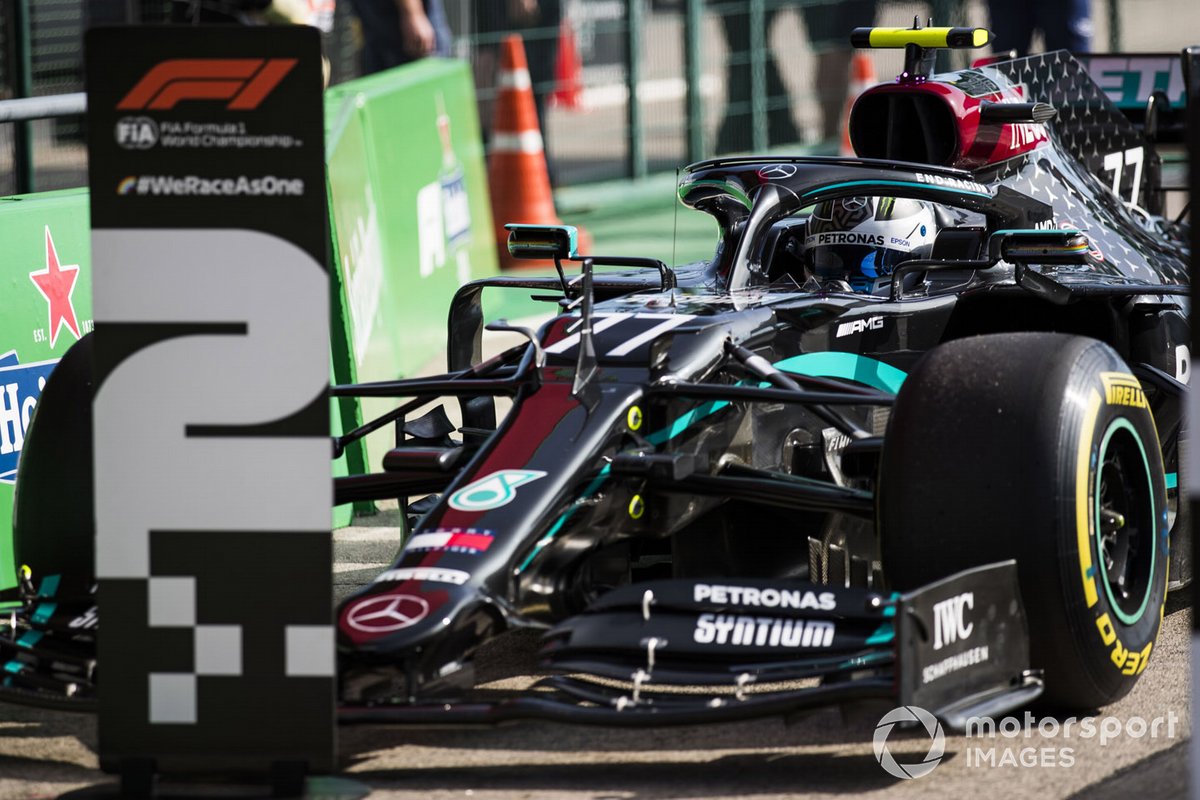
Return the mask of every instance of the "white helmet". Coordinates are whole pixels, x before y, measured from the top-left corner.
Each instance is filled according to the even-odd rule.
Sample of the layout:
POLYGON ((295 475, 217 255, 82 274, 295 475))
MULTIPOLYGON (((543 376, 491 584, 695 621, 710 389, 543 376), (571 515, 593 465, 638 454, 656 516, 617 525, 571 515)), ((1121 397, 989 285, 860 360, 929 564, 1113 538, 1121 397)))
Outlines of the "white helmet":
POLYGON ((913 259, 928 258, 938 229, 932 204, 915 199, 883 197, 847 197, 819 203, 810 217, 805 243, 805 257, 808 268, 818 278, 848 281, 856 291, 871 291, 879 279, 890 275, 898 264, 913 259))

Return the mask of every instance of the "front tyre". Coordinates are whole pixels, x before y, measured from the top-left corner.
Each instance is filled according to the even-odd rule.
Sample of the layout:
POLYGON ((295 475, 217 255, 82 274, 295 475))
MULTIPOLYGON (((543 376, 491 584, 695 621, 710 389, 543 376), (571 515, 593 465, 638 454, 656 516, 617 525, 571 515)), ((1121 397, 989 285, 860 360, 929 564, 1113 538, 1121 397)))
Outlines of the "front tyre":
POLYGON ((878 512, 884 572, 897 589, 907 590, 971 566, 1015 557, 1029 620, 1032 667, 1045 669, 1047 699, 1070 708, 1097 708, 1126 695, 1148 663, 1162 620, 1168 573, 1168 529, 1164 472, 1153 418, 1139 383, 1112 348, 1096 340, 1056 334, 1024 333, 975 337, 946 343, 927 354, 903 385, 890 420, 882 458, 878 512))

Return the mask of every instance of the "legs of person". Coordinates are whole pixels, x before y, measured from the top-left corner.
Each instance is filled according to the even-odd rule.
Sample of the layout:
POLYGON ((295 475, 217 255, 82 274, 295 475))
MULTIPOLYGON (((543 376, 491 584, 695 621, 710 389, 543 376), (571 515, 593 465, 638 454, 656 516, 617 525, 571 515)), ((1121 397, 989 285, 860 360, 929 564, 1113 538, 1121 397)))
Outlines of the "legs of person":
POLYGON ((716 141, 715 153, 723 153, 749 149, 751 141, 750 132, 750 67, 748 61, 749 39, 749 28, 748 13, 743 9, 726 11, 719 16, 727 50, 726 69, 726 105, 716 141))
POLYGON ((1043 34, 1046 51, 1065 49, 1074 52, 1088 52, 1091 48, 1093 26, 1091 15, 1090 0, 1058 0, 1054 2, 1045 2, 1036 6, 1035 19, 1043 34))
MULTIPOLYGON (((1036 22, 1035 15, 1035 3, 1031 0, 988 0, 989 20, 989 27, 994 35, 991 45, 993 52, 1003 52, 1015 49, 1019 55, 1023 56, 1028 54, 1036 22)), ((1052 5, 1060 0, 1041 0, 1043 5, 1052 5)))
POLYGON ((447 19, 444 7, 443 0, 424 0, 426 14, 434 30, 436 42, 433 55, 449 58, 452 54, 452 34, 447 19))
POLYGON ((771 10, 765 13, 765 35, 767 47, 765 54, 765 73, 766 99, 768 111, 768 141, 771 146, 796 143, 802 138, 795 124, 792 108, 790 92, 782 77, 774 51, 770 44, 770 36, 778 10, 771 10))
POLYGON ((849 36, 853 28, 874 25, 876 0, 846 0, 832 4, 808 6, 801 8, 816 64, 813 87, 821 113, 821 135, 823 142, 839 138, 849 80, 849 68, 853 53, 849 46, 849 36))
POLYGON ((361 56, 362 74, 370 74, 408 62, 409 58, 405 53, 400 33, 398 10, 393 0, 351 0, 351 6, 360 21, 363 35, 363 48, 361 56))

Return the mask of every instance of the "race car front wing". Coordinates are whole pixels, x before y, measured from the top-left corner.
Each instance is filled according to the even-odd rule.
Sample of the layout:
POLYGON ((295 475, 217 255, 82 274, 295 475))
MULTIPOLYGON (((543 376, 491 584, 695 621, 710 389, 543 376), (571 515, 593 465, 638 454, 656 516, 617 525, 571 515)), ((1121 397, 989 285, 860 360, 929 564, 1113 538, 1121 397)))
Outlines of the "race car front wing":
POLYGON ((891 705, 916 705, 931 711, 953 730, 962 730, 971 716, 999 715, 1035 700, 1042 692, 1041 672, 1030 669, 1027 622, 1018 591, 1016 562, 1010 561, 970 569, 906 594, 884 595, 863 589, 830 587, 781 580, 668 580, 630 585, 608 592, 584 612, 552 628, 543 639, 541 666, 554 674, 511 696, 483 702, 391 702, 340 708, 342 723, 481 724, 534 720, 617 726, 696 724, 791 714, 821 706, 872 700, 891 705))

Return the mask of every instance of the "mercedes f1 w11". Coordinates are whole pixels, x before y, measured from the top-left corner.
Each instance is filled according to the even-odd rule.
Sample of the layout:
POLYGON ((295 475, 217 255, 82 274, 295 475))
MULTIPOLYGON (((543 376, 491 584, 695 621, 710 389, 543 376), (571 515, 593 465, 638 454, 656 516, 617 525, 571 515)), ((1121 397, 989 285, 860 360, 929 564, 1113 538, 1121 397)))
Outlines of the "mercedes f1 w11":
MULTIPOLYGON (((714 216, 721 236, 712 261, 671 268, 651 259, 578 256, 569 227, 510 226, 512 254, 554 260, 559 277, 505 276, 464 285, 449 310, 449 372, 430 378, 338 387, 335 395, 410 398, 394 411, 338 439, 337 448, 392 423, 400 434, 380 473, 338 479, 337 502, 397 497, 411 528, 393 565, 337 609, 339 674, 343 721, 480 722, 529 718, 630 725, 733 719, 867 699, 924 706, 955 726, 973 714, 1000 713, 1045 694, 1061 706, 1094 709, 1126 694, 1152 658, 1168 586, 1191 580, 1177 474, 1189 337, 1184 302, 1188 255, 1181 223, 1166 220, 1152 143, 1116 110, 1069 54, 1054 53, 945 74, 930 74, 932 48, 986 42, 986 33, 969 29, 859 29, 856 45, 907 47, 905 74, 859 98, 849 121, 857 158, 725 158, 690 165, 677 182, 680 202, 714 216), (538 666, 548 674, 532 689, 498 699, 475 689, 474 657, 487 642, 515 628, 542 630, 538 666), (527 339, 491 359, 481 359, 482 292, 498 287, 536 292, 560 311, 536 331, 494 323, 527 339), (440 405, 418 417, 417 410, 446 398, 459 406, 455 423, 440 405), (511 410, 499 416, 495 398, 511 397, 511 410)), ((37 664, 33 647, 16 682, 31 693, 70 678, 37 664)), ((39 626, 35 588, 13 637, 39 626)), ((82 647, 60 629, 38 644, 82 647)), ((35 525, 37 509, 25 507, 21 525, 35 525)))

